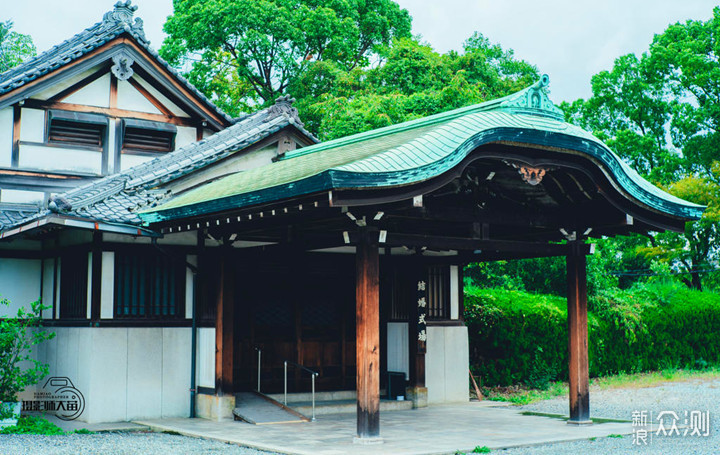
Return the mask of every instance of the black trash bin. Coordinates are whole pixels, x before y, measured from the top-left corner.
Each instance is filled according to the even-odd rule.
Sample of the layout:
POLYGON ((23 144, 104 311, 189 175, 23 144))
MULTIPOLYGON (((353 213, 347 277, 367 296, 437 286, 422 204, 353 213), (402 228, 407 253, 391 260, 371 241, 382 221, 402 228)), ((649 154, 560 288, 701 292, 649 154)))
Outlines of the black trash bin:
POLYGON ((401 372, 397 372, 387 371, 387 398, 391 400, 397 400, 397 396, 405 396, 406 384, 405 373, 401 372))

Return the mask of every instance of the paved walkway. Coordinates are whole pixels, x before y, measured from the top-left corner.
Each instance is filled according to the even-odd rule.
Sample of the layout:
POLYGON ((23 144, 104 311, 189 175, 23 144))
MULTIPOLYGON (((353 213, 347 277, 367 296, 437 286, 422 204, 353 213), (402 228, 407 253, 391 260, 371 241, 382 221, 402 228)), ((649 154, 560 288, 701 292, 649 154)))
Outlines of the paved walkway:
POLYGON ((476 402, 466 404, 435 406, 423 409, 389 412, 381 415, 381 432, 384 444, 366 446, 352 443, 356 424, 356 415, 321 415, 315 423, 267 425, 259 426, 233 421, 216 422, 200 419, 169 419, 147 420, 135 422, 160 431, 172 431, 185 435, 219 440, 268 451, 302 455, 364 455, 389 453, 401 455, 454 454, 457 450, 471 452, 476 446, 486 446, 492 449, 601 437, 613 434, 632 434, 632 424, 611 422, 585 426, 569 425, 562 419, 522 414, 517 408, 496 405, 490 402, 476 402))

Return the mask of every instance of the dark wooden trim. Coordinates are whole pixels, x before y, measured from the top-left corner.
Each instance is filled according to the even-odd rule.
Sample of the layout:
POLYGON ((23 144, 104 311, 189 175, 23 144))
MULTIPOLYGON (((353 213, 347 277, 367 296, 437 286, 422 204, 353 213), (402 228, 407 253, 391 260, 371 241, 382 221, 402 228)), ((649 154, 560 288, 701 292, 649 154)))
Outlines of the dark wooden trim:
POLYGON ((57 313, 58 298, 57 293, 59 284, 58 283, 58 276, 59 278, 58 268, 59 256, 54 256, 53 276, 52 311, 52 317, 53 321, 56 317, 57 313))
POLYGON ((433 320, 427 319, 427 327, 435 326, 440 327, 450 327, 465 326, 464 322, 460 320, 433 320))
POLYGON ((587 295, 586 256, 581 251, 582 241, 576 241, 571 244, 572 250, 567 257, 568 304, 569 364, 569 400, 570 416, 569 423, 585 423, 590 421, 589 404, 589 380, 587 295))
POLYGON ((197 125, 195 120, 171 116, 141 112, 115 108, 107 108, 69 103, 55 102, 32 99, 27 99, 24 104, 29 108, 42 109, 55 109, 76 112, 84 112, 104 115, 116 118, 134 118, 172 124, 181 126, 194 127, 197 125))
POLYGON ((116 118, 114 121, 114 126, 115 131, 114 136, 115 134, 114 163, 114 173, 118 173, 121 172, 121 151, 123 140, 122 135, 123 127, 122 123, 122 119, 116 118))
POLYGON ((90 84, 101 77, 108 72, 108 66, 104 65, 102 68, 89 76, 84 78, 78 82, 65 89, 49 98, 48 97, 48 101, 58 102, 66 98, 86 86, 90 84))
POLYGON ((176 117, 176 115, 154 96, 134 78, 132 77, 127 81, 139 92, 152 104, 163 114, 169 117, 176 117))
POLYGON ((369 238, 372 233, 365 231, 361 231, 362 240, 357 247, 356 258, 356 325, 357 407, 357 437, 362 438, 375 438, 380 436, 380 416, 379 412, 380 396, 379 354, 380 348, 379 319, 379 251, 377 243, 369 238))
POLYGON ((204 128, 200 125, 201 126, 196 126, 196 141, 200 142, 203 138, 204 132, 204 128))
POLYGON ((110 76, 110 80, 109 103, 109 108, 113 109, 117 109, 118 93, 118 80, 115 75, 111 73, 110 76))
POLYGON ((210 395, 214 395, 217 393, 216 392, 215 388, 211 387, 198 386, 197 389, 197 393, 200 394, 210 395))
POLYGON ((16 103, 13 107, 13 119, 12 142, 11 163, 11 167, 15 168, 19 167, 19 147, 20 143, 21 121, 21 106, 16 103))
POLYGON ((42 251, 33 250, 29 251, 25 250, 10 250, 0 249, 0 258, 7 259, 47 259, 46 254, 42 251))
POLYGON ((216 330, 215 387, 219 395, 233 393, 234 377, 233 373, 234 345, 234 282, 232 273, 233 269, 231 261, 224 250, 219 261, 219 272, 217 278, 218 294, 216 308, 216 330))
POLYGON ((99 321, 101 316, 101 299, 102 277, 102 233, 96 230, 93 234, 93 241, 91 261, 91 280, 91 300, 89 303, 91 306, 91 319, 94 321, 99 321))
POLYGON ((157 319, 124 319, 120 320, 116 319, 101 319, 96 321, 80 318, 76 319, 42 320, 43 326, 54 327, 102 327, 121 328, 125 327, 132 328, 150 328, 161 327, 176 328, 191 327, 192 323, 190 319, 173 320, 157 319))

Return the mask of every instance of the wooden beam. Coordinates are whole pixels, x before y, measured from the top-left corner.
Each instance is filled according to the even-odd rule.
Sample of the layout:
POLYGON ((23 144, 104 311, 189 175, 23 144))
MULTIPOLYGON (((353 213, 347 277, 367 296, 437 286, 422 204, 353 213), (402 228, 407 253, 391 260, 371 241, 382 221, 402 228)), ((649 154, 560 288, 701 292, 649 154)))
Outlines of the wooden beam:
POLYGON ((108 65, 104 65, 101 69, 86 77, 67 88, 54 95, 47 100, 52 102, 60 101, 64 99, 88 85, 101 77, 108 72, 108 65))
POLYGON ((136 79, 132 77, 127 81, 163 114, 170 117, 175 117, 175 114, 169 109, 136 80, 136 79))
POLYGON ((110 76, 110 85, 109 104, 109 108, 113 109, 117 109, 118 93, 118 80, 115 75, 111 73, 110 76))
POLYGON ((569 403, 570 413, 569 424, 591 424, 589 409, 589 365, 588 358, 587 295, 586 257, 582 249, 582 241, 571 242, 571 251, 567 257, 568 305, 569 359, 569 403))
POLYGON ((11 162, 11 166, 15 168, 19 167, 19 151, 21 120, 21 108, 19 104, 15 104, 13 107, 13 120, 12 141, 11 162))
POLYGON ((379 371, 380 360, 379 355, 380 345, 379 322, 379 251, 377 242, 370 239, 371 232, 361 230, 362 238, 356 250, 356 353, 357 379, 357 442, 368 442, 379 439, 380 430, 379 409, 380 400, 379 371))
POLYGON ((216 311, 216 338, 215 387, 217 395, 232 394, 234 381, 233 372, 234 328, 234 291, 233 286, 234 278, 232 274, 233 268, 230 263, 230 259, 227 251, 222 251, 218 266, 218 289, 216 311))
POLYGON ((37 109, 56 109, 77 112, 93 113, 118 118, 136 118, 140 119, 174 124, 179 126, 196 127, 196 121, 184 118, 158 114, 147 113, 115 108, 107 108, 69 103, 55 102, 32 99, 25 100, 25 106, 37 109))
POLYGON ((488 240, 460 237, 453 237, 436 235, 406 234, 388 232, 385 243, 392 246, 425 247, 432 249, 467 251, 475 251, 479 250, 485 253, 498 252, 532 254, 541 254, 547 256, 557 256, 566 255, 568 251, 568 246, 563 244, 555 244, 536 242, 505 240, 488 240))

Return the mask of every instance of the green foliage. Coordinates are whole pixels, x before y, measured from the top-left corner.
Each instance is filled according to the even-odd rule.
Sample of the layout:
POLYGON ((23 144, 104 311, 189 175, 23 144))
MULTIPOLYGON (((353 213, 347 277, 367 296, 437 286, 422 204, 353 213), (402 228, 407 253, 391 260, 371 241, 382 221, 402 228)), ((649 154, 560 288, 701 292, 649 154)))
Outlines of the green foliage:
MULTIPOLYGON (((720 363, 720 295, 690 289, 674 281, 639 284, 628 290, 605 290, 590 299, 588 316, 590 373, 593 377, 624 372, 637 372, 674 368, 703 369, 720 363)), ((546 379, 567 379, 567 327, 565 298, 498 289, 465 288, 465 315, 470 337, 470 358, 473 371, 481 376, 484 384, 491 386, 523 383, 541 388, 546 386, 546 379)))
POLYGON ((392 0, 335 0, 330 2, 315 0, 173 0, 174 14, 167 19, 164 29, 168 35, 159 53, 172 64, 191 68, 188 75, 189 80, 233 114, 258 104, 269 103, 285 93, 290 81, 300 77, 313 62, 331 62, 346 70, 366 66, 378 46, 389 44, 393 39, 410 36, 411 17, 392 0))
POLYGON ((4 72, 16 66, 25 60, 36 55, 36 49, 30 36, 18 33, 12 30, 13 26, 13 22, 9 20, 4 22, 0 22, 0 73, 4 72))
POLYGON ((24 434, 47 435, 65 435, 66 433, 60 428, 42 417, 30 416, 21 416, 16 426, 11 426, 0 430, 0 434, 24 434))
POLYGON ((86 434, 94 434, 94 432, 84 429, 78 429, 70 432, 66 432, 53 423, 42 417, 32 416, 20 416, 17 426, 11 426, 0 430, 0 434, 23 434, 46 435, 86 434))
MULTIPOLYGON (((39 362, 31 357, 32 348, 46 340, 53 338, 55 334, 46 332, 40 328, 41 322, 40 313, 43 308, 40 302, 33 302, 30 311, 21 306, 15 317, 7 317, 0 320, 0 402, 12 402, 17 401, 17 394, 23 391, 28 386, 35 384, 48 374, 48 366, 39 362)), ((1 299, 0 305, 9 306, 8 299, 1 299)))
POLYGON ((489 453, 492 451, 486 446, 476 446, 472 452, 473 453, 489 453))
POLYGON ((298 100, 296 104, 308 129, 323 139, 331 139, 422 117, 503 96, 532 84, 538 77, 537 69, 526 62, 515 59, 512 51, 506 51, 477 33, 466 42, 462 53, 439 54, 428 45, 411 38, 396 39, 391 46, 378 47, 379 64, 372 67, 356 67, 349 71, 332 62, 313 62, 306 71, 289 85, 288 91, 298 100))

